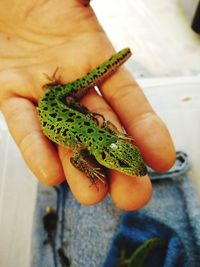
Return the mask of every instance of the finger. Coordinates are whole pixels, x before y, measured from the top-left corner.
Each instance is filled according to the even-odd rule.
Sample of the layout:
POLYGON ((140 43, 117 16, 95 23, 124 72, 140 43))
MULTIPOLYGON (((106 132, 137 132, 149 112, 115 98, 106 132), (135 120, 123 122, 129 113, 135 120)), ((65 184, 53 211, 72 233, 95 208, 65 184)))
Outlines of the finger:
MULTIPOLYGON (((78 170, 70 163, 70 158, 74 153, 69 149, 64 148, 59 146, 59 153, 67 181, 72 192, 76 199, 82 204, 86 205, 90 205, 98 203, 104 199, 108 191, 108 187, 107 184, 103 184, 100 180, 96 179, 98 189, 93 185, 92 187, 88 177, 78 170)), ((100 113, 105 116, 105 118, 110 120, 120 127, 116 115, 112 111, 105 101, 93 90, 92 90, 81 100, 81 104, 87 106, 91 112, 96 112, 100 113)))
POLYGON ((64 175, 61 163, 56 150, 48 139, 42 133, 37 115, 37 111, 34 105, 28 100, 18 97, 13 97, 2 102, 1 109, 7 122, 9 129, 23 156, 27 164, 34 174, 38 177, 40 181, 48 185, 54 185, 60 183, 64 180, 64 175))
POLYGON ((175 163, 175 149, 169 133, 165 125, 158 116, 157 116, 148 102, 144 94, 128 72, 124 68, 120 68, 117 72, 103 83, 101 87, 101 91, 103 95, 117 114, 119 118, 129 135, 133 136, 137 145, 140 149, 146 163, 157 171, 166 171, 175 163))
POLYGON ((143 208, 149 201, 151 197, 152 193, 152 187, 151 182, 148 176, 147 175, 143 177, 138 177, 128 176, 124 174, 120 174, 116 171, 112 170, 114 171, 110 171, 110 184, 109 191, 114 203, 120 208, 124 210, 137 210, 143 208))
POLYGON ((74 196, 77 200, 80 203, 84 205, 93 205, 98 203, 104 199, 107 193, 108 189, 108 187, 106 182, 105 180, 105 184, 101 182, 101 181, 97 179, 96 181, 96 185, 91 183, 88 177, 82 172, 77 169, 71 164, 70 159, 73 155, 73 151, 69 149, 61 147, 59 147, 59 152, 60 158, 62 162, 63 167, 68 184, 74 196))
MULTIPOLYGON (((103 200, 107 194, 108 190, 107 180, 104 185, 100 180, 96 179, 97 186, 92 185, 92 187, 88 177, 73 166, 70 161, 70 157, 74 154, 68 149, 60 148, 59 153, 63 164, 63 168, 65 172, 67 181, 73 194, 78 201, 82 204, 87 205, 91 205, 96 204, 103 200)), ((91 112, 97 112, 108 113, 115 118, 115 116, 109 107, 105 105, 105 101, 99 96, 98 96, 94 90, 92 90, 81 100, 81 104, 87 106, 91 112)))
MULTIPOLYGON (((113 200, 118 207, 124 210, 137 210, 143 207, 147 204, 151 197, 152 193, 152 187, 151 182, 148 176, 142 177, 136 177, 128 176, 119 172, 114 170, 109 170, 109 192, 113 200)), ((84 97, 83 102, 90 110, 101 114, 108 120, 110 121, 120 129, 121 129, 120 123, 116 115, 109 106, 104 100, 103 98, 98 95, 93 91, 92 91, 84 97)))

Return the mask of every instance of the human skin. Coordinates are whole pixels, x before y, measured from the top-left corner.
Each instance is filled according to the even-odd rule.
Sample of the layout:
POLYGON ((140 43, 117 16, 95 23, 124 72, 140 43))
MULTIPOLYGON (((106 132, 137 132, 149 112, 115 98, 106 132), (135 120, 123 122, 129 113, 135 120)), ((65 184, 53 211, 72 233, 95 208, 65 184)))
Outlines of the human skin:
MULTIPOLYGON (((117 206, 126 210, 136 210, 143 207, 150 199, 152 192, 152 187, 148 176, 140 177, 131 177, 109 169, 107 185, 97 181, 99 190, 97 191, 95 186, 90 186, 90 182, 86 176, 72 166, 69 159, 72 154, 71 150, 54 144, 44 136, 41 130, 36 108, 38 99, 44 94, 43 85, 49 81, 44 73, 51 77, 57 67, 59 67, 57 75, 61 82, 66 83, 82 76, 96 67, 110 57, 115 51, 112 45, 98 21, 91 7, 84 7, 80 1, 74 0, 47 1, 43 0, 1 0, 0 5, 0 108, 7 122, 9 129, 27 164, 38 179, 43 183, 49 185, 55 185, 65 181, 65 176, 74 196, 79 202, 86 205, 98 204, 109 193, 117 206)), ((101 113, 106 119, 111 121, 120 129, 122 124, 129 135, 133 136, 136 144, 140 149, 146 163, 155 170, 160 172, 168 170, 173 164, 175 160, 175 150, 169 133, 165 125, 155 113, 140 88, 126 69, 122 67, 115 72, 112 76, 99 86, 103 97, 101 97, 92 89, 80 102, 85 105, 93 112, 101 113)))

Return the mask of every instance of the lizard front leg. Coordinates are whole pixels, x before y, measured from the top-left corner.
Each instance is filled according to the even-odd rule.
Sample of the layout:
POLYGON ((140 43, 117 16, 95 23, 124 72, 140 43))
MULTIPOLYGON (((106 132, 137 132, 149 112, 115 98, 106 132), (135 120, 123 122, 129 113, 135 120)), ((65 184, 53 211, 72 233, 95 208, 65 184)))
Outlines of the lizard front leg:
POLYGON ((101 128, 105 129, 106 130, 112 134, 116 135, 119 138, 125 141, 131 142, 134 141, 133 137, 128 135, 125 133, 120 132, 114 124, 109 121, 104 120, 101 128))
POLYGON ((92 185, 95 184, 95 185, 98 190, 97 182, 96 184, 96 179, 98 179, 103 183, 105 184, 105 176, 102 171, 101 168, 99 168, 92 166, 92 164, 87 160, 86 159, 88 156, 88 152, 86 149, 78 147, 78 148, 75 149, 74 154, 70 159, 70 160, 74 167, 86 174, 86 175, 89 179, 90 180, 92 185))

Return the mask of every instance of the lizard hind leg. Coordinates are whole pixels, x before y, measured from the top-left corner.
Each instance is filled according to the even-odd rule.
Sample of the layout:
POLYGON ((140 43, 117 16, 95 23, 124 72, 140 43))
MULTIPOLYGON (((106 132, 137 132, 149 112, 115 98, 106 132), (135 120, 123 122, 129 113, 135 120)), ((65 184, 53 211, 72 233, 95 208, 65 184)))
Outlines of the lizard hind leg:
POLYGON ((83 105, 82 105, 74 99, 75 98, 71 96, 67 96, 65 100, 67 105, 68 106, 73 109, 74 109, 79 112, 84 114, 85 115, 89 114, 90 112, 87 107, 86 107, 83 105))
POLYGON ((56 67, 55 71, 53 72, 52 76, 50 76, 46 73, 43 73, 43 74, 47 79, 49 81, 48 83, 43 85, 42 88, 45 89, 50 87, 56 85, 62 84, 61 79, 61 75, 58 75, 58 77, 56 77, 59 69, 59 67, 56 67))
POLYGON ((89 179, 92 185, 94 184, 98 191, 98 186, 96 181, 97 179, 101 181, 101 182, 105 184, 105 176, 100 167, 94 167, 92 163, 88 160, 86 159, 88 156, 88 152, 86 149, 82 148, 77 148, 74 153, 74 154, 70 159, 71 162, 73 166, 85 174, 89 179))
POLYGON ((92 119, 99 127, 100 124, 98 118, 99 116, 102 120, 102 124, 105 120, 105 119, 103 115, 95 112, 91 112, 86 106, 82 105, 78 102, 71 96, 67 96, 66 99, 66 104, 70 107, 76 110, 77 111, 81 112, 82 114, 86 115, 92 119))

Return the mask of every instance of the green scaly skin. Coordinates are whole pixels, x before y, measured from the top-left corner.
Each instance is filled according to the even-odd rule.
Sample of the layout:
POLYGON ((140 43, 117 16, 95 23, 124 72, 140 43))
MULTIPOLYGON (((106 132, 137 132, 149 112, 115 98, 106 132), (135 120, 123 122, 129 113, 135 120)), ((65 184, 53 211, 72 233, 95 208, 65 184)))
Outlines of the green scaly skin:
POLYGON ((129 48, 125 48, 119 52, 95 69, 81 78, 67 84, 50 84, 46 85, 47 89, 44 96, 39 101, 38 105, 39 117, 44 134, 54 142, 65 147, 71 147, 74 151, 74 155, 71 159, 72 164, 78 169, 82 171, 88 176, 92 183, 98 178, 104 182, 104 174, 100 168, 94 168, 87 159, 87 156, 91 155, 95 158, 97 162, 109 169, 114 169, 126 174, 134 176, 144 176, 147 172, 146 167, 142 159, 139 151, 137 147, 131 143, 131 138, 124 134, 119 133, 113 124, 104 120, 103 116, 89 112, 87 108, 80 105, 77 101, 81 99, 90 89, 109 76, 122 64, 131 56, 131 52, 129 48), (100 116, 104 121, 100 127, 98 124, 97 116, 100 116))

